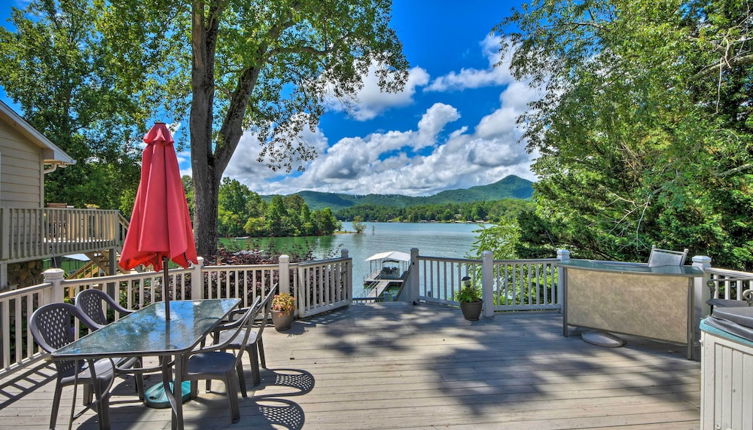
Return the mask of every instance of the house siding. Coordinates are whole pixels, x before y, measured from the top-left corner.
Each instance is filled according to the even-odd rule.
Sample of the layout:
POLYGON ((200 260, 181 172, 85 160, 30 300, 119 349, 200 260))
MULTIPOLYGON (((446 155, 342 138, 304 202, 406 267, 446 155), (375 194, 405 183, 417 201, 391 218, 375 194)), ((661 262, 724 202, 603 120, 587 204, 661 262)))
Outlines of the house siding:
POLYGON ((0 121, 0 207, 37 208, 42 206, 43 194, 42 149, 30 142, 13 128, 3 121, 0 121))

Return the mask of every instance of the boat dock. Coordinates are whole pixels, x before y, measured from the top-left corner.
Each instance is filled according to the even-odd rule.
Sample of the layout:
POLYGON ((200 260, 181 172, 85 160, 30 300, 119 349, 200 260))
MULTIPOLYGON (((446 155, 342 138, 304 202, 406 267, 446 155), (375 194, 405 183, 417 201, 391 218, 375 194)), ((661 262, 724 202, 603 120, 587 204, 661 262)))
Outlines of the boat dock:
MULTIPOLYGON (((373 298, 375 299, 381 296, 382 294, 388 287, 396 282, 395 280, 384 279, 386 280, 382 280, 376 281, 368 286, 367 285, 368 291, 366 295, 367 298, 373 298)), ((398 282, 402 282, 400 279, 398 282)))
POLYGON ((366 259, 370 264, 371 268, 371 272, 364 280, 364 285, 366 289, 366 297, 375 300, 381 297, 388 291, 390 287, 402 289, 407 273, 407 265, 410 260, 410 256, 406 253, 394 251, 389 251, 376 254, 366 259))

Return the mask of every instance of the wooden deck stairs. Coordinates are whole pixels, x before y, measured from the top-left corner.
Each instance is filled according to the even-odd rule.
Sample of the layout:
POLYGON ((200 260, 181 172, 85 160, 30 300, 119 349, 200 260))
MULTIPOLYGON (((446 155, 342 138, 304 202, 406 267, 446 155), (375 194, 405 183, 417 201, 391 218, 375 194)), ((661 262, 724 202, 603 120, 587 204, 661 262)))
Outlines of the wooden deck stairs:
MULTIPOLYGON (((107 249, 98 251, 85 253, 89 260, 86 264, 67 277, 69 279, 79 279, 97 277, 103 274, 109 274, 110 266, 110 250, 107 249)), ((127 232, 129 221, 120 214, 118 214, 119 222, 123 228, 124 235, 127 232)), ((131 273, 122 269, 116 264, 116 271, 121 274, 131 273)), ((135 271, 143 272, 143 266, 138 266, 135 271)), ((115 260, 118 260, 121 254, 116 250, 115 260)))

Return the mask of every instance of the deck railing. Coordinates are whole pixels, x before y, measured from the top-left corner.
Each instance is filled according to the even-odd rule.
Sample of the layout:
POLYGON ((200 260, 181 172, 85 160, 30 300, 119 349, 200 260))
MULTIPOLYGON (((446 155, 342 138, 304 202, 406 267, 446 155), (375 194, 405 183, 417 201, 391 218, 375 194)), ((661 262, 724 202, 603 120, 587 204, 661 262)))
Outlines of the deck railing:
POLYGON ((514 260, 494 260, 493 277, 494 283, 492 288, 495 310, 559 310, 561 306, 558 288, 558 276, 559 260, 555 258, 546 259, 514 260))
MULTIPOLYGON (((436 303, 457 304, 455 298, 462 285, 462 279, 466 276, 470 277, 473 285, 481 286, 481 260, 424 256, 417 256, 417 262, 419 285, 419 299, 436 303)), ((412 264, 410 270, 414 270, 412 264)))
MULTIPOLYGON (((176 300, 193 300, 207 298, 241 298, 243 306, 248 306, 257 297, 266 295, 274 285, 279 285, 279 291, 292 293, 296 296, 298 317, 309 316, 349 305, 352 299, 352 262, 346 249, 339 258, 290 264, 287 256, 280 256, 278 264, 203 266, 203 259, 199 257, 199 263, 188 269, 170 269, 168 277, 170 298, 176 300)), ((44 273, 45 283, 2 293, 0 293, 0 375, 13 371, 40 357, 40 351, 31 338, 28 328, 28 318, 35 310, 47 303, 72 302, 78 292, 93 288, 99 289, 118 299, 120 304, 129 309, 139 309, 154 302, 163 300, 163 272, 146 272, 82 279, 64 280, 62 269, 50 269, 44 273)), ((81 333, 77 324, 75 334, 81 333)))
POLYGON ((342 258, 298 263, 297 268, 297 284, 296 295, 300 317, 305 317, 324 312, 340 307, 349 305, 352 301, 352 260, 348 258, 345 250, 342 258))
POLYGON ((1 339, 0 360, 0 374, 14 371, 39 358, 39 348, 32 339, 28 324, 28 317, 39 307, 52 301, 50 297, 52 284, 48 283, 41 284, 17 290, 0 293, 0 335, 1 339))
MULTIPOLYGON (((569 259, 567 251, 559 250, 557 258, 522 260, 493 260, 491 253, 484 253, 482 259, 470 259, 420 256, 418 249, 412 249, 409 271, 399 300, 457 304, 455 296, 461 287, 463 277, 468 276, 471 283, 483 289, 484 315, 491 316, 495 311, 540 310, 560 310, 562 302, 560 263, 569 259)), ((290 292, 296 296, 298 317, 305 317, 352 304, 352 261, 344 249, 340 258, 289 264, 288 256, 281 256, 278 264, 204 266, 202 262, 188 269, 169 270, 169 290, 172 299, 241 298, 245 306, 277 284, 280 292, 290 292)), ((41 355, 30 337, 27 322, 32 312, 46 303, 70 301, 83 289, 98 288, 117 298, 126 308, 137 309, 162 299, 162 273, 148 272, 64 281, 62 269, 51 269, 45 272, 45 283, 0 294, 0 375, 22 367, 41 355)), ((712 268, 708 257, 693 257, 693 265, 703 270, 705 275, 697 281, 717 285, 713 297, 740 300, 746 291, 753 291, 753 273, 712 268)), ((710 293, 708 288, 696 289, 706 294, 695 301, 703 306, 710 293)), ((699 308, 702 316, 707 312, 699 308)))
POLYGON ((118 247, 122 243, 121 225, 118 218, 119 212, 115 210, 44 208, 0 208, 0 262, 12 262, 70 254, 90 252, 118 247))
POLYGON ((457 305, 456 295, 462 287, 464 277, 469 277, 471 285, 482 289, 485 305, 484 315, 490 316, 495 311, 534 310, 561 310, 561 298, 559 282, 559 261, 570 258, 565 250, 555 258, 507 260, 493 260, 490 252, 483 253, 483 259, 451 258, 419 255, 419 249, 412 249, 409 269, 407 291, 402 299, 457 305))
POLYGON ((710 268, 707 272, 714 288, 713 293, 710 293, 713 298, 718 298, 730 300, 743 300, 743 293, 753 289, 753 273, 742 272, 738 271, 715 268, 710 268))

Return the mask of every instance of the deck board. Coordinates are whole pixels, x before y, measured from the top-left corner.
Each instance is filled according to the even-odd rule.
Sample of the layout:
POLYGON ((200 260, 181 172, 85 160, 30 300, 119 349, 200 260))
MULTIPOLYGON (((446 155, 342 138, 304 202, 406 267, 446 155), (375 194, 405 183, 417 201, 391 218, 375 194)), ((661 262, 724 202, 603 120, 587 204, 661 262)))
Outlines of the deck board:
MULTIPOLYGON (((561 316, 551 313, 497 314, 494 319, 472 323, 463 320, 458 310, 436 306, 386 303, 361 305, 296 322, 288 333, 265 332, 265 344, 270 369, 263 372, 262 384, 241 401, 241 424, 230 425, 223 385, 215 381, 213 393, 202 393, 200 399, 185 404, 186 428, 216 429, 227 428, 386 429, 390 428, 447 429, 568 429, 572 428, 671 429, 695 429, 699 427, 699 364, 685 359, 682 347, 630 339, 626 348, 606 349, 586 344, 575 337, 561 337, 561 316)), ((52 398, 54 370, 42 367, 0 381, 0 428, 45 428, 52 398)), ((137 404, 130 385, 121 381, 116 388, 110 415, 114 429, 141 428, 170 428, 169 411, 146 409, 137 404)), ((57 428, 66 428, 72 389, 66 389, 57 428)), ((74 428, 97 429, 94 413, 88 412, 74 422, 74 428)))

